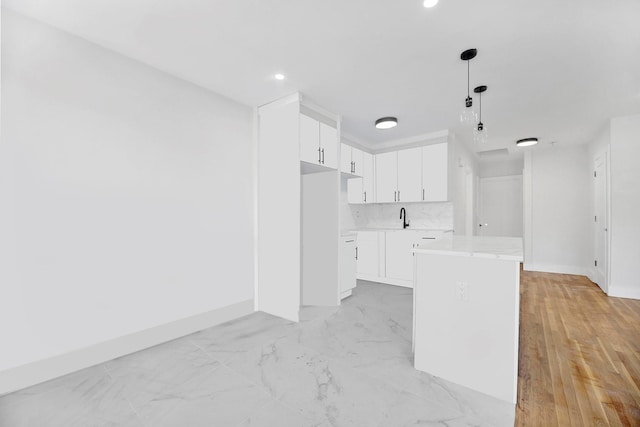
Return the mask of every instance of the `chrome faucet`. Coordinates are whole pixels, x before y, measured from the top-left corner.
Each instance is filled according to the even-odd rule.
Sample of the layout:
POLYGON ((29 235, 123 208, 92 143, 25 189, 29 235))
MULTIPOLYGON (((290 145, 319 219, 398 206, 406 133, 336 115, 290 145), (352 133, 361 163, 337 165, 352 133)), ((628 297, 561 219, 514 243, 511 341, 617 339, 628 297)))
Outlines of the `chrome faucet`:
POLYGON ((400 209, 400 219, 403 219, 403 229, 406 229, 409 225, 409 221, 406 220, 406 211, 404 207, 400 209))

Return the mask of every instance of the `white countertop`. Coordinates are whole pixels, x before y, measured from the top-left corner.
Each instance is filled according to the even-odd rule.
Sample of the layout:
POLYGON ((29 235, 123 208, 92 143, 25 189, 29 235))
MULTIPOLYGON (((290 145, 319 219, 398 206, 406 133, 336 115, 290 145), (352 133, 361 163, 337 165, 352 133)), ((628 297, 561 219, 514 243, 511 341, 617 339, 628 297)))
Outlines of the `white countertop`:
POLYGON ((350 232, 375 232, 382 231, 386 232, 397 231, 405 231, 426 232, 430 232, 434 231, 441 232, 453 232, 453 229, 434 229, 426 228, 408 227, 404 229, 400 227, 398 228, 385 228, 372 227, 368 228, 360 228, 356 229, 344 230, 343 233, 350 232))
POLYGON ((523 247, 522 238, 506 237, 472 236, 452 236, 454 237, 438 240, 428 241, 420 244, 420 246, 412 250, 417 254, 433 254, 457 256, 467 256, 518 261, 523 261, 523 247))

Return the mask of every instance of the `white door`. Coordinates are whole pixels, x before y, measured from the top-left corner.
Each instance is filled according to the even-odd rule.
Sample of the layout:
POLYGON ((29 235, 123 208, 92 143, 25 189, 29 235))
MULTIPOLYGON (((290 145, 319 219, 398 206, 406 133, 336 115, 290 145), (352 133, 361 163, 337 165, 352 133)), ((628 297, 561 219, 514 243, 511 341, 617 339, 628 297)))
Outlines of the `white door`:
POLYGON ((364 203, 363 178, 352 178, 347 180, 347 187, 348 203, 353 204, 360 204, 364 203))
POLYGON ((606 294, 608 289, 607 274, 608 229, 607 202, 607 175, 606 152, 595 158, 594 167, 594 199, 595 251, 594 264, 596 282, 606 294))
POLYGON ((337 129, 322 123, 319 124, 320 130, 320 144, 322 165, 334 169, 338 169, 338 155, 339 145, 337 129))
POLYGON ((356 236, 354 235, 350 237, 344 237, 342 241, 340 257, 340 292, 344 292, 354 288, 356 285, 356 236))
POLYGON ((413 280, 413 255, 411 251, 416 240, 416 233, 409 231, 399 231, 395 232, 386 232, 386 277, 394 279, 409 280, 413 280))
POLYGON ((397 152, 391 152, 387 153, 379 154, 375 155, 376 171, 376 187, 377 203, 393 202, 397 202, 397 152))
POLYGON ((310 163, 321 164, 320 142, 319 137, 320 137, 319 130, 319 122, 316 120, 307 116, 300 114, 299 128, 300 136, 300 160, 310 163))
POLYGON ((379 273, 379 263, 378 232, 357 232, 357 258, 356 262, 357 266, 357 273, 373 277, 377 277, 379 273))
POLYGON ((353 173, 358 176, 362 177, 363 175, 363 160, 364 152, 356 148, 352 148, 351 155, 353 163, 353 169, 354 167, 353 173))
POLYGON ((422 200, 422 181, 421 177, 422 171, 421 155, 422 149, 420 148, 401 150, 397 152, 398 160, 398 202, 416 202, 422 200))
POLYGON ((521 175, 484 178, 479 178, 478 211, 478 235, 484 236, 523 237, 523 187, 521 175))
POLYGON ((352 147, 349 146, 341 142, 340 159, 340 171, 346 173, 352 173, 352 147))
POLYGON ((448 200, 448 143, 441 143, 422 147, 422 183, 423 189, 422 200, 431 202, 448 200))
POLYGON ((362 161, 363 165, 361 169, 363 178, 362 177, 363 203, 371 203, 375 201, 374 188, 374 182, 375 178, 374 173, 374 164, 373 155, 368 153, 362 152, 362 161))

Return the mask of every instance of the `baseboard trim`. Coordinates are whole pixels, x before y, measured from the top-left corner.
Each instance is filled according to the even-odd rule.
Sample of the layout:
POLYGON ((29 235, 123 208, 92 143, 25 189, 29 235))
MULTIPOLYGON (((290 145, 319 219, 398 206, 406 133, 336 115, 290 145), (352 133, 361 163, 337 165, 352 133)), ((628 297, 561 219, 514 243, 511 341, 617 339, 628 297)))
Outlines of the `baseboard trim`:
POLYGON ((540 264, 524 263, 522 268, 526 271, 532 271, 553 273, 566 274, 574 275, 589 276, 589 269, 584 267, 576 266, 565 265, 545 264, 540 264))
POLYGON ((413 280, 406 281, 401 279, 395 279, 383 277, 371 276, 362 274, 358 274, 357 277, 358 280, 362 280, 374 282, 391 285, 409 288, 413 288, 413 280))
POLYGON ((0 395, 12 392, 68 374, 101 363, 178 338, 250 314, 254 312, 254 300, 251 299, 208 312, 196 315, 127 335, 57 356, 30 363, 0 372, 0 395))
POLYGON ((608 292, 608 296, 613 297, 632 299, 640 300, 640 289, 634 289, 616 286, 609 286, 608 292))

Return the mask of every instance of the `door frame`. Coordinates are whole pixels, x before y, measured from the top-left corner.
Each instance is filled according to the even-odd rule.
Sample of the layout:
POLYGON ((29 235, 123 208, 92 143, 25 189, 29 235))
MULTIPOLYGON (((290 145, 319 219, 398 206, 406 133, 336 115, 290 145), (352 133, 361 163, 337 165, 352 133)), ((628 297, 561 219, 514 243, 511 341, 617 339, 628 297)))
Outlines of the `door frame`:
MULTIPOLYGON (((604 223, 605 228, 604 249, 605 263, 604 276, 602 278, 593 264, 589 269, 591 273, 589 278, 601 288, 605 294, 608 294, 608 286, 610 282, 610 253, 611 225, 610 220, 611 216, 610 167, 610 158, 609 147, 593 155, 592 162, 594 174, 599 163, 603 163, 605 184, 604 187, 604 210, 605 214, 604 223)), ((598 231, 597 221, 592 222, 592 230, 593 243, 592 252, 594 261, 598 259, 597 248, 598 231)), ((593 215, 596 216, 596 190, 595 181, 592 189, 593 211, 593 215)))

